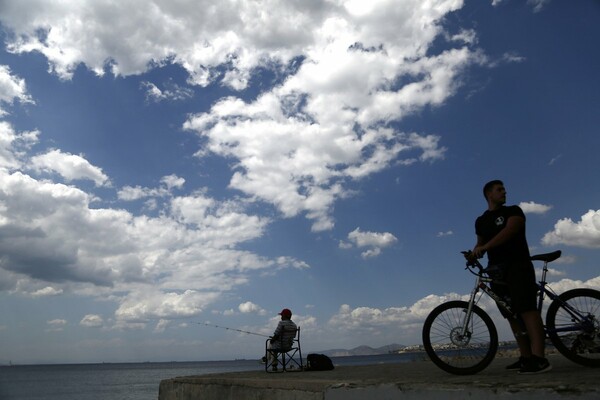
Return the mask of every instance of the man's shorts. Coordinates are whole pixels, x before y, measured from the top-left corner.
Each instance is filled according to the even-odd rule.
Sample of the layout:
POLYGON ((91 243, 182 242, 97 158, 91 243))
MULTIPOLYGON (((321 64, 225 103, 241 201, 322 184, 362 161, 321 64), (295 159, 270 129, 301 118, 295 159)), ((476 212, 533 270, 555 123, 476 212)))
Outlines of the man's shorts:
MULTIPOLYGON (((514 313, 520 314, 524 312, 536 310, 537 306, 536 302, 538 289, 536 282, 535 270, 533 264, 529 261, 523 262, 513 262, 504 264, 498 267, 502 270, 503 279, 504 283, 491 282, 491 286, 493 291, 502 297, 507 297, 514 313)), ((506 318, 513 317, 499 306, 500 313, 506 318)))

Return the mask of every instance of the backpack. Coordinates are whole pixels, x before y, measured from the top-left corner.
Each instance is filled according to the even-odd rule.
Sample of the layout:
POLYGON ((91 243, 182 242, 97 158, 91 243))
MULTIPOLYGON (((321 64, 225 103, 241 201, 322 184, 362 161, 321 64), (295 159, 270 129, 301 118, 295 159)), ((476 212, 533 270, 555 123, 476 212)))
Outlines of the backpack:
POLYGON ((307 365, 306 370, 311 371, 322 371, 333 370, 334 366, 331 359, 327 356, 323 354, 308 354, 307 359, 307 365))

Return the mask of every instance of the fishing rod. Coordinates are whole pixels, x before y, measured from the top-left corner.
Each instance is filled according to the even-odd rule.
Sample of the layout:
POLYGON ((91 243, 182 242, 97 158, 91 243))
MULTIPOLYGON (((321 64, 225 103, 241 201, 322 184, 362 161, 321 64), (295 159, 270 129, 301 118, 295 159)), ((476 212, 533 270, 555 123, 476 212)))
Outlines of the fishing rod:
POLYGON ((270 336, 258 333, 242 330, 240 329, 221 326, 214 324, 195 322, 193 323, 200 325, 201 325, 228 330, 234 331, 247 334, 259 336, 269 338, 270 336))

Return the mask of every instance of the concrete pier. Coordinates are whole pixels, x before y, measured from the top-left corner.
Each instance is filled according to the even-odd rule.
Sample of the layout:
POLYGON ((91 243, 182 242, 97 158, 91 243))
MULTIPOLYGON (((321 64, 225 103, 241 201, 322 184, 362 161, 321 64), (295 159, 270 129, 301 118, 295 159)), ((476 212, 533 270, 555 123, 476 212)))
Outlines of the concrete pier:
POLYGON ((442 371, 429 361, 421 361, 408 363, 337 367, 334 371, 312 372, 291 372, 270 374, 260 371, 255 371, 180 377, 161 381, 158 400, 342 400, 441 399, 445 400, 472 399, 527 399, 600 400, 600 369, 586 368, 573 363, 561 356, 549 357, 553 370, 541 375, 522 375, 503 369, 510 359, 498 358, 484 371, 476 375, 462 376, 451 375, 442 371))

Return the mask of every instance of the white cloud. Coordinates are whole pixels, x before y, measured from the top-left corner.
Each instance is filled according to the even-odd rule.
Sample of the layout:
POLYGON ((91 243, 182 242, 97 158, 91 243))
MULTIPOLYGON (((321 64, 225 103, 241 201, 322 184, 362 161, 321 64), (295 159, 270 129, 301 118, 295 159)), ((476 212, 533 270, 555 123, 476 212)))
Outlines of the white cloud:
POLYGON ((165 176, 161 179, 161 183, 162 183, 166 186, 168 190, 172 190, 174 188, 181 189, 185 183, 185 179, 177 176, 178 175, 173 174, 171 175, 165 176))
POLYGON ((35 104, 31 97, 27 92, 25 80, 12 74, 9 66, 5 65, 0 65, 0 118, 8 113, 4 108, 6 104, 10 105, 16 101, 23 103, 28 103, 35 104))
POLYGON ((145 89, 147 101, 156 102, 171 100, 172 101, 178 101, 187 99, 193 97, 194 93, 193 89, 182 87, 172 82, 167 82, 162 90, 158 88, 155 84, 147 81, 141 83, 143 89, 145 89))
POLYGON ((132 201, 150 197, 164 197, 171 196, 173 189, 181 189, 184 185, 185 179, 173 174, 162 177, 160 181, 161 185, 157 188, 150 188, 138 186, 133 187, 131 186, 126 186, 119 190, 117 194, 120 200, 128 201, 132 201))
POLYGON ((67 321, 63 319, 53 319, 55 320, 51 320, 47 321, 48 328, 45 330, 48 332, 62 332, 67 323, 67 321))
POLYGON ((171 321, 170 320, 160 319, 155 327, 154 332, 157 333, 161 333, 165 331, 168 326, 169 326, 171 321))
MULTIPOLYGON (((551 0, 527 0, 527 4, 531 6, 532 6, 534 14, 535 13, 540 12, 546 5, 550 3, 551 0)), ((507 0, 492 0, 492 4, 493 6, 497 6, 506 1, 507 0)))
POLYGON ((531 201, 529 202, 522 202, 518 205, 523 211, 524 213, 528 214, 544 214, 549 211, 553 207, 549 205, 539 204, 532 201, 531 201))
POLYGON ((103 173, 101 168, 92 165, 82 156, 65 153, 59 150, 55 149, 44 154, 35 156, 31 158, 31 167, 38 172, 55 172, 59 174, 68 182, 75 180, 80 180, 85 179, 94 181, 96 186, 101 186, 109 184, 109 178, 103 173))
POLYGON ((63 293, 63 290, 59 288, 59 289, 49 286, 44 287, 44 288, 37 290, 30 294, 34 297, 41 297, 59 295, 63 293))
POLYGON ((517 63, 525 61, 525 57, 524 57, 512 52, 507 52, 509 53, 504 53, 502 56, 502 60, 509 63, 517 63))
POLYGON ((439 237, 443 237, 450 236, 454 235, 454 232, 452 230, 448 230, 450 231, 442 232, 443 231, 438 232, 436 236, 439 237))
POLYGON ((353 248, 353 247, 352 243, 342 241, 340 239, 338 247, 341 249, 349 249, 353 248))
POLYGON ((267 314, 266 310, 265 310, 259 306, 249 301, 242 303, 238 306, 238 308, 241 313, 253 313, 261 315, 265 315, 267 314))
POLYGON ((389 232, 381 233, 366 231, 361 231, 360 228, 356 228, 356 229, 348 234, 348 239, 352 242, 358 247, 386 247, 390 245, 395 243, 397 240, 395 236, 389 232))
POLYGON ((351 248, 353 243, 358 248, 370 247, 361 254, 364 259, 379 256, 382 248, 389 247, 397 242, 397 238, 392 234, 388 232, 380 233, 368 231, 364 232, 359 229, 361 228, 357 228, 348 234, 349 243, 340 242, 340 248, 346 249, 351 248))
POLYGON ((357 341, 370 339, 369 344, 376 338, 388 343, 396 343, 404 337, 411 338, 419 336, 422 328, 423 321, 433 308, 442 303, 451 300, 468 298, 468 296, 462 296, 455 293, 451 293, 442 296, 434 295, 429 295, 410 306, 389 307, 383 309, 363 306, 354 308, 346 304, 342 305, 338 311, 327 323, 327 329, 337 332, 345 332, 344 337, 352 336, 357 341), (380 339, 386 337, 389 339, 380 339))
POLYGON ((1 20, 4 26, 15 31, 15 38, 7 46, 15 53, 38 51, 47 58, 52 71, 64 79, 70 79, 78 64, 83 63, 100 76, 108 70, 117 75, 139 74, 154 66, 171 62, 179 64, 189 72, 191 83, 206 85, 218 78, 230 86, 241 89, 247 84, 250 70, 273 59, 286 62, 298 53, 298 48, 310 43, 314 27, 324 16, 325 9, 333 7, 331 3, 316 4, 312 2, 280 2, 272 0, 260 2, 226 0, 218 2, 199 2, 192 0, 175 2, 155 1, 114 2, 93 0, 79 2, 77 8, 68 3, 53 2, 42 5, 13 1, 4 5, 1 20), (216 69, 221 65, 230 65, 224 75, 216 69))
POLYGON ((313 231, 329 230, 335 225, 330 213, 336 201, 349 195, 348 182, 366 177, 392 165, 434 161, 443 158, 445 150, 437 135, 398 131, 389 125, 427 106, 442 104, 456 89, 460 72, 469 64, 481 61, 479 55, 466 48, 453 49, 440 54, 427 56, 423 52, 442 29, 435 22, 453 7, 447 2, 439 2, 436 7, 414 7, 420 18, 377 4, 365 8, 346 3, 348 14, 332 9, 329 17, 314 27, 314 45, 305 48, 301 54, 306 57, 295 73, 278 86, 247 103, 233 97, 219 101, 209 112, 193 116, 183 127, 197 131, 206 141, 206 149, 213 153, 238 160, 230 186, 251 196, 273 204, 288 218, 304 212, 313 222, 313 231), (397 85, 400 80, 408 81, 403 85, 397 85))
POLYGON ((553 231, 546 233, 542 239, 543 245, 550 246, 560 244, 578 247, 591 248, 600 248, 600 210, 590 210, 582 216, 580 221, 574 222, 569 218, 565 218, 558 221, 555 225, 553 231))
POLYGON ((532 6, 533 7, 533 11, 537 13, 538 12, 542 11, 542 10, 546 5, 550 3, 550 0, 527 0, 527 4, 532 6))
MULTIPOLYGON (((147 320, 197 315, 223 293, 248 282, 250 274, 259 270, 274 271, 284 268, 308 268, 303 261, 284 256, 270 259, 236 248, 240 243, 262 236, 269 220, 244 213, 243 206, 232 201, 220 202, 198 193, 190 196, 172 197, 158 217, 136 216, 124 210, 90 207, 91 196, 74 187, 35 179, 21 172, 11 173, 0 168, 0 251, 3 256, 1 265, 4 289, 40 296, 70 292, 97 297, 110 297, 120 304, 115 314, 120 327, 140 327, 147 320)), ((165 186, 173 188, 184 184, 179 178, 171 176, 162 180, 165 186)))
POLYGON ((119 307, 115 313, 116 319, 131 322, 146 322, 150 320, 171 318, 191 317, 199 314, 207 304, 213 302, 218 295, 217 293, 203 292, 192 290, 187 290, 182 293, 170 292, 164 292, 148 290, 143 292, 133 292, 128 295, 119 307))
POLYGON ((22 159, 24 158, 26 151, 34 144, 38 142, 39 131, 28 131, 19 133, 15 131, 12 125, 5 121, 0 121, 0 168, 5 168, 16 169, 22 167, 22 159))
POLYGON ((104 322, 103 318, 99 315, 92 314, 88 314, 84 316, 80 322, 80 325, 86 327, 94 328, 101 327, 104 323, 104 322))
MULTIPOLYGON (((382 308, 363 306, 353 307, 347 304, 341 305, 338 311, 327 323, 320 335, 335 337, 338 342, 336 347, 341 347, 338 340, 352 338, 348 345, 353 346, 365 343, 377 343, 387 344, 391 343, 416 344, 415 339, 420 337, 424 320, 435 307, 448 301, 455 300, 469 301, 469 294, 447 293, 442 295, 432 294, 425 296, 411 305, 405 306, 393 306, 382 308)), ((571 289, 583 287, 596 289, 600 289, 600 276, 586 281, 563 279, 549 283, 555 292, 560 293, 571 289)), ((500 318, 495 304, 485 295, 478 304, 495 318, 500 318)), ((507 338, 511 337, 506 324, 496 326, 507 338)), ((549 276, 562 276, 558 273, 549 276)))
MULTIPOLYGON (((273 204, 286 218, 303 214, 313 222, 312 229, 320 232, 334 227, 332 213, 335 202, 350 195, 352 182, 393 166, 435 161, 443 158, 446 149, 435 134, 400 131, 394 124, 428 106, 439 106, 455 93, 465 68, 474 63, 486 63, 485 57, 468 47, 477 43, 473 31, 444 32, 441 22, 447 14, 460 8, 463 2, 452 0, 436 0, 425 3, 419 0, 405 0, 401 8, 389 0, 368 3, 352 0, 320 2, 241 1, 227 0, 211 3, 209 8, 193 0, 174 2, 155 1, 81 1, 76 8, 60 2, 45 3, 43 7, 24 6, 22 2, 6 2, 0 22, 15 35, 9 36, 8 48, 15 53, 40 51, 48 60, 51 70, 64 79, 69 79, 81 63, 102 76, 108 69, 115 75, 141 74, 151 68, 173 63, 185 69, 189 75, 189 83, 204 86, 218 82, 237 90, 245 89, 257 67, 265 67, 284 77, 276 87, 266 89, 257 99, 246 103, 233 97, 219 101, 207 112, 190 117, 184 127, 196 131, 206 145, 198 154, 212 153, 236 160, 229 186, 255 199, 273 204), (447 38, 458 47, 439 53, 429 51, 437 37, 447 38)), ((147 81, 144 85, 149 99, 182 99, 191 95, 191 91, 168 82, 161 87, 147 81)), ((144 195, 143 187, 125 187, 120 195, 128 198, 144 195)))
POLYGON ((560 154, 554 157, 549 161, 548 165, 553 165, 557 162, 562 158, 562 154, 560 154))

